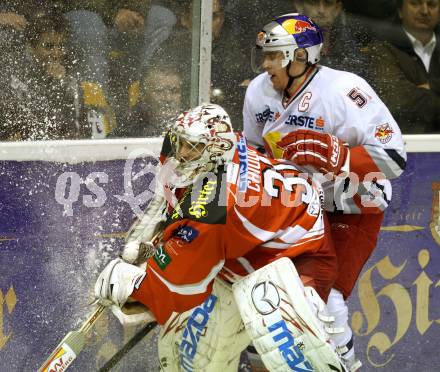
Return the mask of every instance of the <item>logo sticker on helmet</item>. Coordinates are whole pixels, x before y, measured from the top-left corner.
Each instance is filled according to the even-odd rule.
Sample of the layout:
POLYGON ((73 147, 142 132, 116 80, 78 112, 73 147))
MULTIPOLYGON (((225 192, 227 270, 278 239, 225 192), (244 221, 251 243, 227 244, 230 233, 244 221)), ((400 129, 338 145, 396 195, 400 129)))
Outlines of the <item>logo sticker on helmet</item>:
POLYGON ((282 23, 282 27, 290 34, 295 34, 302 33, 308 30, 316 32, 318 30, 313 25, 306 21, 302 20, 288 19, 282 23))
MULTIPOLYGON (((264 45, 259 41, 263 36, 258 33, 257 38, 256 47, 252 50, 262 49, 263 53, 270 52, 283 52, 283 57, 281 67, 285 68, 289 62, 294 60, 295 55, 295 51, 299 48, 305 49, 307 53, 307 57, 305 61, 313 65, 319 62, 321 51, 323 44, 323 35, 321 30, 317 24, 311 19, 304 15, 296 13, 289 13, 276 18, 264 26, 261 31, 265 36, 264 45)), ((258 59, 258 54, 254 52, 255 56, 253 62, 254 70, 261 69, 261 65, 255 64, 258 59)))

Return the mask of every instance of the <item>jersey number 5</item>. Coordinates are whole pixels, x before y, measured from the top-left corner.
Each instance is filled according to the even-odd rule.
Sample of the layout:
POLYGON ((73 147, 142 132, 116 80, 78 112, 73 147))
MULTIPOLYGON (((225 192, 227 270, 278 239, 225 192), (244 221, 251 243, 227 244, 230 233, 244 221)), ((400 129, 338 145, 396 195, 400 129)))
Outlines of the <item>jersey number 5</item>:
POLYGON ((361 108, 365 106, 367 102, 367 99, 358 89, 354 88, 348 93, 348 96, 351 100, 355 102, 357 106, 358 106, 361 108))

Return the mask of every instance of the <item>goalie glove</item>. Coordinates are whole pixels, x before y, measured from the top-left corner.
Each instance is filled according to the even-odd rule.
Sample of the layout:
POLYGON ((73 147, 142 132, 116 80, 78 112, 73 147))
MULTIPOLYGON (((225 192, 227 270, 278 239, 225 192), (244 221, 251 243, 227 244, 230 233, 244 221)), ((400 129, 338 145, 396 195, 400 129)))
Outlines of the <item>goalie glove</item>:
POLYGON ((130 229, 127 235, 126 242, 121 256, 126 262, 137 265, 143 263, 150 257, 154 255, 155 250, 154 241, 152 241, 155 235, 161 228, 161 223, 164 219, 166 208, 166 201, 162 195, 156 194, 150 203, 141 219, 135 222, 130 229))
POLYGON ((111 305, 111 310, 113 314, 123 326, 137 326, 154 321, 155 321, 154 315, 145 307, 138 304, 140 303, 127 303, 121 308, 115 305, 111 305))
POLYGON ((145 262, 148 258, 153 256, 155 252, 155 247, 153 243, 149 242, 141 242, 137 240, 129 241, 125 245, 121 256, 123 260, 131 264, 140 265, 145 262))
POLYGON ((124 262, 120 257, 111 261, 104 269, 99 276, 95 284, 94 291, 95 297, 101 305, 108 306, 114 304, 121 308, 124 305, 128 298, 132 293, 135 287, 138 288, 147 273, 144 270, 134 265, 124 262))
POLYGON ((292 162, 300 166, 312 166, 320 172, 325 174, 330 172, 337 176, 342 172, 349 172, 349 148, 340 139, 333 135, 326 133, 320 133, 309 130, 298 130, 288 134, 276 144, 283 149, 283 158, 292 162))

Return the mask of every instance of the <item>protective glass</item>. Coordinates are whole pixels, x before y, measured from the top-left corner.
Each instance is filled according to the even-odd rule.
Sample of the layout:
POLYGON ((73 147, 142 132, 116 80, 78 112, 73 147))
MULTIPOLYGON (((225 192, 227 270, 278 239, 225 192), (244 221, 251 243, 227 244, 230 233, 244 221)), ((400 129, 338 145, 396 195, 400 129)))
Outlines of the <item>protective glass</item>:
POLYGON ((338 2, 338 0, 304 0, 304 4, 310 6, 318 6, 321 4, 322 4, 327 7, 336 5, 338 2))

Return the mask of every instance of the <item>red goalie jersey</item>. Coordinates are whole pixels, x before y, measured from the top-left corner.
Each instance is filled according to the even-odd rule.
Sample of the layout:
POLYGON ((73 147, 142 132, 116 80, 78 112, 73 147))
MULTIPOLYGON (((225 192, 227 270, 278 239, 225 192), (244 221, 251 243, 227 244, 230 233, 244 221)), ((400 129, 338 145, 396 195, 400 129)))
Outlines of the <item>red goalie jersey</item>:
POLYGON ((162 244, 147 262, 147 274, 132 296, 147 306, 154 314, 159 323, 163 323, 175 312, 182 312, 200 304, 209 296, 215 277, 219 276, 230 283, 282 256, 291 257, 299 273, 308 285, 312 285, 325 300, 336 276, 336 259, 331 244, 324 234, 326 225, 322 207, 322 193, 321 189, 289 163, 267 158, 245 143, 244 138, 240 136, 233 162, 222 168, 215 174, 208 174, 182 193, 177 204, 169 209, 162 244))

